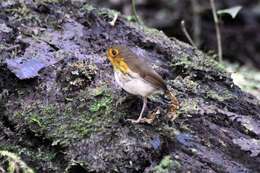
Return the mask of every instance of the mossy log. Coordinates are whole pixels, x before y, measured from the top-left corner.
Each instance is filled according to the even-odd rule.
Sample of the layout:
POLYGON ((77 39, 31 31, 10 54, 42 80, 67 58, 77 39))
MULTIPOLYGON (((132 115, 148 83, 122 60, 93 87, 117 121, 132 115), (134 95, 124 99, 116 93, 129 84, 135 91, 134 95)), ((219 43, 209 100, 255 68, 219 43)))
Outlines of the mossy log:
POLYGON ((108 22, 112 20, 114 11, 96 8, 81 2, 69 1, 62 4, 54 1, 35 2, 27 1, 32 3, 22 4, 14 1, 12 5, 2 1, 0 9, 0 64, 0 150, 5 150, 19 155, 24 162, 36 172, 123 172, 260 172, 260 103, 256 98, 244 92, 234 84, 230 76, 222 65, 215 61, 213 57, 207 55, 185 43, 167 37, 162 32, 139 25, 120 14, 113 28, 108 22), (170 104, 169 100, 162 95, 152 97, 148 102, 149 111, 155 111, 160 112, 152 124, 133 124, 125 120, 129 118, 137 118, 143 101, 139 98, 134 102, 128 100, 116 108, 116 101, 127 94, 115 83, 112 66, 105 57, 100 56, 111 43, 118 43, 127 45, 139 55, 145 57, 161 75, 167 83, 170 90, 177 96, 181 106, 177 112, 179 116, 174 122, 166 115, 170 104), (26 65, 32 68, 22 80, 18 78, 26 65), (18 64, 11 66, 7 59, 15 61, 20 60, 18 64), (41 68, 35 68, 35 63, 42 63, 41 68))

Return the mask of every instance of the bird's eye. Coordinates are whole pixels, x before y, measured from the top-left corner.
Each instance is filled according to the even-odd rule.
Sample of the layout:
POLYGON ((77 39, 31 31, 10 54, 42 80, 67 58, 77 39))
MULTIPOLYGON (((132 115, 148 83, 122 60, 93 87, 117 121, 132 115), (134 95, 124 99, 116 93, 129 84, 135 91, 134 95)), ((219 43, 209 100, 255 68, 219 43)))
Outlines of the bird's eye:
POLYGON ((112 50, 111 52, 113 56, 116 56, 117 55, 117 51, 116 50, 112 50))

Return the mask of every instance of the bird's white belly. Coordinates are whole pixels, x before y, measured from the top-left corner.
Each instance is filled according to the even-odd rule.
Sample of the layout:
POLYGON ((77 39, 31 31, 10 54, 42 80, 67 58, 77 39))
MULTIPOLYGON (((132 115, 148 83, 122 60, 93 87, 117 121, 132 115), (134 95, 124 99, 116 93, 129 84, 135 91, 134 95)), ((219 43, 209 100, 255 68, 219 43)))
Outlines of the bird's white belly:
POLYGON ((130 93, 135 95, 139 95, 144 97, 145 96, 149 96, 156 93, 160 92, 160 90, 159 90, 152 85, 148 83, 148 82, 141 78, 130 78, 130 76, 126 76, 129 74, 124 75, 122 72, 118 71, 114 73, 115 77, 115 79, 120 86, 121 87, 126 91, 130 93))

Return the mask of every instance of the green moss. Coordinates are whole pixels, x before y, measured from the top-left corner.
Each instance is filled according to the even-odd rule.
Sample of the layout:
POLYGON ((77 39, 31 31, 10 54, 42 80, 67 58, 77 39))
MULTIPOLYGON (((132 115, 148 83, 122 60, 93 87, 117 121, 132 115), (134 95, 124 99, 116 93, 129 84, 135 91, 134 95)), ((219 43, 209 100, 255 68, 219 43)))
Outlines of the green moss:
POLYGON ((41 134, 46 133, 49 137, 53 139, 53 145, 67 145, 75 138, 80 139, 85 138, 89 136, 94 132, 105 131, 106 128, 111 128, 108 126, 104 126, 109 122, 111 122, 119 117, 110 113, 114 111, 112 104, 113 98, 111 93, 111 89, 106 86, 100 88, 101 89, 94 93, 82 92, 77 96, 72 98, 66 98, 67 103, 63 106, 53 105, 48 105, 44 107, 32 107, 26 112, 15 112, 14 116, 21 121, 24 121, 24 123, 29 129, 37 134, 41 134))
POLYGON ((175 160, 174 159, 174 163, 176 168, 180 168, 181 167, 181 163, 179 161, 175 160))
POLYGON ((174 66, 184 66, 184 68, 188 68, 190 66, 195 67, 195 65, 190 61, 186 59, 187 60, 184 60, 177 62, 171 65, 174 66))
POLYGON ((196 82, 192 80, 187 79, 183 80, 186 82, 187 80, 188 85, 192 86, 193 87, 199 87, 199 84, 196 82))
POLYGON ((187 78, 189 77, 183 79, 180 75, 179 77, 177 77, 174 81, 172 80, 170 81, 174 86, 179 87, 186 91, 189 91, 195 93, 199 93, 200 89, 201 91, 200 84, 190 78, 187 78))
POLYGON ((36 123, 37 125, 41 127, 41 123, 40 120, 39 120, 37 115, 36 114, 32 114, 34 115, 30 116, 30 119, 32 123, 36 123))
POLYGON ((69 133, 74 134, 79 136, 80 130, 76 129, 76 130, 67 125, 67 123, 71 122, 76 124, 76 122, 73 118, 74 113, 77 113, 70 108, 72 107, 68 107, 62 110, 62 108, 55 106, 48 105, 47 107, 43 108, 32 108, 31 112, 25 113, 15 113, 15 116, 24 122, 29 129, 37 134, 41 134, 46 133, 56 141, 56 140, 60 140, 60 143, 66 144, 70 139, 68 138, 74 135, 67 134, 69 133), (50 130, 54 130, 53 133, 50 133, 50 130))
POLYGON ((73 102, 74 100, 74 98, 67 98, 69 97, 65 98, 65 100, 69 102, 73 102))
POLYGON ((113 170, 114 172, 118 172, 120 171, 116 168, 114 168, 113 170))
POLYGON ((113 19, 114 15, 117 14, 121 15, 122 14, 118 11, 109 9, 101 9, 98 13, 98 15, 104 17, 109 17, 107 18, 113 19))
POLYGON ((134 17, 132 16, 127 16, 123 15, 124 18, 129 21, 133 21, 134 19, 134 17))
POLYGON ((109 94, 105 88, 101 88, 96 92, 91 94, 90 99, 92 104, 89 107, 89 111, 93 113, 95 112, 100 113, 104 114, 102 115, 106 115, 109 114, 112 110, 111 105, 113 98, 112 100, 112 95, 110 93, 109 94))
POLYGON ((157 101, 161 99, 159 95, 153 95, 149 98, 153 101, 157 101))
POLYGON ((221 93, 211 90, 211 91, 206 92, 206 98, 210 98, 216 100, 221 101, 221 102, 227 99, 231 99, 233 96, 231 92, 227 90, 221 92, 221 93))
POLYGON ((185 102, 178 111, 179 114, 186 114, 192 111, 197 111, 197 101, 193 101, 195 102, 187 102, 187 105, 185 102))
POLYGON ((215 92, 211 91, 212 92, 208 92, 206 96, 208 98, 209 98, 220 101, 224 101, 224 98, 217 94, 219 93, 215 92))
POLYGON ((159 35, 164 36, 166 35, 162 32, 164 31, 157 30, 159 29, 153 28, 145 27, 146 32, 152 35, 159 35))
POLYGON ((95 129, 95 128, 94 124, 98 122, 97 121, 96 119, 85 119, 87 120, 80 119, 78 123, 72 124, 71 128, 76 132, 76 135, 77 133, 80 139, 81 139, 90 135, 95 129))
POLYGON ((155 173, 168 173, 171 171, 169 170, 172 165, 172 163, 175 161, 171 160, 171 156, 166 156, 161 160, 160 164, 152 169, 155 173))
POLYGON ((109 16, 114 17, 115 14, 119 14, 120 16, 121 13, 119 11, 110 9, 108 11, 109 16))
POLYGON ((89 4, 85 4, 80 10, 81 11, 86 11, 88 13, 95 9, 96 9, 96 8, 89 4))
MULTIPOLYGON (((32 169, 29 167, 27 165, 17 154, 2 150, 1 152, 0 150, 0 157, 4 157, 6 160, 2 161, 4 162, 7 161, 8 163, 8 170, 10 173, 17 172, 14 170, 20 170, 20 168, 23 172, 28 173, 34 173, 33 169, 32 169)), ((0 164, 1 167, 5 165, 4 164, 3 162, 2 164, 0 164)), ((3 167, 2 170, 3 171, 4 171, 3 167)))
POLYGON ((182 125, 181 127, 182 129, 187 131, 191 131, 188 125, 182 125))
MULTIPOLYGON (((33 11, 24 4, 22 3, 16 8, 14 8, 10 9, 11 15, 13 16, 14 20, 14 22, 20 23, 21 22, 29 28, 29 26, 34 26, 36 25, 43 26, 45 22, 42 22, 40 19, 39 15, 36 15, 38 14, 31 12, 33 11)), ((30 29, 29 33, 33 33, 34 31, 30 29)))
POLYGON ((169 156, 165 156, 161 162, 160 161, 160 165, 163 167, 166 167, 171 165, 173 161, 169 158, 172 158, 169 156))
POLYGON ((62 28, 62 26, 56 21, 49 21, 49 25, 53 27, 53 29, 57 30, 62 28))
POLYGON ((194 54, 191 58, 190 54, 183 50, 180 51, 179 48, 176 48, 176 52, 180 55, 173 58, 171 63, 170 66, 174 68, 179 67, 183 68, 183 75, 196 77, 199 71, 200 72, 201 71, 206 72, 204 76, 202 76, 206 79, 208 79, 212 80, 212 73, 216 75, 213 76, 219 76, 220 78, 223 76, 228 76, 228 74, 224 65, 216 61, 211 57, 203 53, 196 49, 193 49, 189 47, 185 46, 187 51, 192 51, 195 53, 194 54))
POLYGON ((162 135, 165 135, 171 138, 171 140, 176 140, 175 137, 176 136, 180 135, 182 133, 177 129, 175 128, 170 126, 167 124, 166 124, 163 126, 155 128, 156 131, 162 135))

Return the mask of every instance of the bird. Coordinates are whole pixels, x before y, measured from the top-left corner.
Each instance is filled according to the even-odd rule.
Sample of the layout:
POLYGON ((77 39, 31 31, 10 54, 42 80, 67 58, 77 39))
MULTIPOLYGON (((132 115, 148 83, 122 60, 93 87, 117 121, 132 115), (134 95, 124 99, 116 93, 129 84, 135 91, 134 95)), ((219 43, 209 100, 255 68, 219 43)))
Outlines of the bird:
POLYGON ((143 104, 142 109, 139 115, 138 119, 126 119, 134 123, 139 123, 143 121, 143 114, 145 109, 147 105, 147 98, 155 94, 162 92, 168 96, 172 100, 173 105, 170 109, 171 112, 175 112, 179 108, 179 104, 176 98, 168 89, 166 84, 162 78, 151 66, 148 61, 141 56, 135 54, 127 45, 121 44, 116 44, 108 47, 105 54, 113 66, 114 72, 114 76, 116 81, 122 89, 123 88, 126 92, 135 95, 142 96, 143 100, 143 104))

